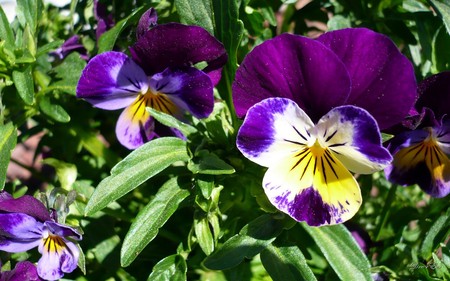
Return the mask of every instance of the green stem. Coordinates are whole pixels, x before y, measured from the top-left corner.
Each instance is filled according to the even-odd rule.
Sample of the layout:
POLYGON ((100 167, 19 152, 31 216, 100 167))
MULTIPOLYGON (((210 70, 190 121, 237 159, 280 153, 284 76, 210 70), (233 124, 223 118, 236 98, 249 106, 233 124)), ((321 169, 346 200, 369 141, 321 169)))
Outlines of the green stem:
POLYGON ((375 231, 375 241, 379 241, 380 236, 381 232, 385 225, 389 216, 390 216, 391 205, 395 198, 396 192, 398 185, 394 184, 393 184, 389 190, 388 194, 386 198, 385 203, 382 210, 380 215, 380 219, 375 231))

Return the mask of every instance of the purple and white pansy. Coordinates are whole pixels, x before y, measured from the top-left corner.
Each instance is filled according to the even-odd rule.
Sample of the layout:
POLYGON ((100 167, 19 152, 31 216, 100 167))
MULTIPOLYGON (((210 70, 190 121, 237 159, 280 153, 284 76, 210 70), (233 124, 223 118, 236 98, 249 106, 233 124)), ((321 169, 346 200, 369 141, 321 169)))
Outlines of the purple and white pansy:
POLYGON ((44 205, 38 200, 31 196, 26 195, 16 199, 6 192, 0 192, 0 250, 13 253, 26 251, 36 247, 42 255, 37 264, 37 272, 40 278, 47 280, 57 280, 63 277, 65 273, 69 273, 76 269, 80 252, 79 247, 73 242, 82 239, 82 235, 74 228, 69 226, 57 223, 52 217, 44 205))
MULTIPOLYGON (((158 124, 144 108, 150 107, 176 117, 183 121, 184 115, 187 111, 197 118, 205 118, 212 112, 214 105, 213 89, 220 79, 222 66, 227 62, 227 55, 223 45, 204 29, 197 26, 189 26, 176 23, 161 24, 149 29, 147 25, 155 25, 155 13, 145 13, 138 27, 138 40, 130 49, 131 57, 119 52, 110 51, 97 55, 91 60, 83 71, 77 87, 77 97, 82 98, 99 108, 108 110, 125 109, 120 116, 116 128, 116 134, 120 143, 130 149, 135 149, 151 139, 167 134, 167 130, 157 130, 158 124), (202 62, 208 64, 201 71, 195 65, 202 62)), ((170 134, 180 136, 179 132, 174 129, 170 134)))
POLYGON ((416 100, 416 83, 412 64, 398 50, 391 40, 385 36, 366 29, 346 29, 327 33, 315 40, 291 34, 283 34, 261 44, 248 54, 238 69, 233 87, 233 99, 237 114, 245 119, 237 137, 237 146, 244 156, 256 163, 268 168, 263 180, 263 188, 272 204, 298 221, 303 221, 314 226, 342 223, 353 217, 362 203, 359 185, 351 173, 368 174, 381 170, 391 163, 392 155, 382 146, 380 131, 394 125, 404 118, 416 100))
POLYGON ((434 197, 441 198, 450 194, 450 147, 450 72, 442 72, 426 79, 420 83, 418 88, 419 98, 415 105, 416 114, 408 118, 414 122, 407 122, 410 128, 403 127, 403 132, 396 134, 394 138, 389 141, 388 149, 392 154, 394 158, 392 164, 385 169, 387 179, 394 183, 406 186, 408 185, 417 184, 427 193, 434 197))

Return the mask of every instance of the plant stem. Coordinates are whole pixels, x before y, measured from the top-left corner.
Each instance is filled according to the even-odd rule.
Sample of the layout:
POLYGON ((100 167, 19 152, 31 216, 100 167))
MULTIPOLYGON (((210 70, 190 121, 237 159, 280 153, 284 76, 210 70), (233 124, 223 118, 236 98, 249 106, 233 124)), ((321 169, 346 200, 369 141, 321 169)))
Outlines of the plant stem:
POLYGON ((381 232, 385 225, 390 214, 391 206, 395 198, 396 192, 398 185, 394 184, 393 184, 389 190, 388 194, 385 201, 385 205, 384 205, 380 215, 380 219, 375 231, 375 241, 378 241, 380 237, 381 232))

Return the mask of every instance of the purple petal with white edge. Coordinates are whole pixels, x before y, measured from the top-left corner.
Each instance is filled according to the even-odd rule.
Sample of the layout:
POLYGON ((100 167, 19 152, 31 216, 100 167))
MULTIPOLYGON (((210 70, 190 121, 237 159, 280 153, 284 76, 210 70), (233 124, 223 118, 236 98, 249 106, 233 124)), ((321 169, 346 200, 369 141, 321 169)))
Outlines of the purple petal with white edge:
POLYGON ((77 97, 85 99, 96 107, 108 110, 113 110, 127 107, 133 102, 138 94, 145 93, 148 89, 148 78, 144 72, 133 60, 122 53, 110 51, 100 54, 94 57, 87 65, 83 71, 77 86, 77 97))
POLYGON ((51 220, 50 214, 44 204, 37 199, 31 196, 27 195, 15 199, 10 195, 6 192, 2 191, 0 198, 0 212, 13 213, 21 213, 26 214, 33 217, 42 222, 49 220, 51 220))
POLYGON ((381 170, 391 163, 392 157, 388 151, 382 146, 380 133, 375 119, 365 110, 361 108, 353 106, 341 106, 333 109, 327 114, 321 118, 316 126, 316 133, 320 144, 324 147, 328 147, 337 159, 349 170, 355 173, 362 174, 369 174, 381 170))
POLYGON ((154 130, 154 120, 150 115, 145 108, 145 104, 143 104, 138 100, 130 106, 125 109, 120 115, 116 125, 116 135, 120 143, 124 146, 129 149, 135 149, 142 145, 150 140, 155 137, 154 130))
POLYGON ((265 98, 274 97, 285 97, 293 100, 305 111, 314 123, 332 108, 344 104, 350 92, 350 78, 344 65, 333 52, 322 44, 314 40, 301 36, 289 34, 282 34, 255 47, 245 58, 237 71, 235 80, 232 86, 234 104, 238 117, 243 117, 251 106, 265 98))
POLYGON ((305 113, 294 101, 284 98, 268 98, 256 104, 250 108, 237 136, 237 147, 245 157, 258 164, 267 167, 274 164, 278 159, 282 159, 294 153, 301 148, 305 147, 309 140, 309 135, 308 130, 314 126, 311 120, 305 113))
POLYGON ((419 94, 419 98, 416 103, 416 108, 419 112, 424 108, 430 108, 434 113, 437 119, 441 119, 445 115, 450 115, 450 71, 446 71, 429 77, 421 82, 418 87, 419 94))
POLYGON ((448 139, 448 136, 440 135, 442 128, 426 128, 423 130, 417 130, 403 133, 393 138, 390 142, 388 148, 395 157, 391 165, 385 169, 386 178, 391 182, 405 186, 417 184, 426 192, 432 196, 439 198, 447 196, 450 192, 450 161, 446 153, 443 148, 441 139, 448 139))
POLYGON ((80 253, 78 247, 72 242, 60 237, 50 237, 43 241, 39 246, 39 251, 42 255, 41 259, 38 260, 37 270, 40 277, 47 280, 57 280, 63 277, 65 273, 69 273, 76 269, 80 253))
POLYGON ((165 94, 174 104, 183 109, 188 111, 198 118, 205 118, 209 116, 213 110, 214 104, 213 84, 208 76, 204 72, 192 67, 181 69, 166 69, 164 72, 156 74, 152 76, 149 83, 151 88, 158 92, 165 94))
POLYGON ((38 281, 43 280, 38 275, 36 266, 32 263, 28 261, 22 261, 17 263, 14 269, 10 271, 5 271, 0 273, 0 281, 38 281))
POLYGON ((63 237, 69 237, 72 239, 76 240, 80 240, 82 239, 82 235, 75 228, 65 225, 60 224, 52 221, 48 221, 44 223, 45 227, 54 235, 60 236, 63 237))
POLYGON ((157 22, 158 18, 156 10, 152 7, 144 13, 141 17, 139 21, 138 25, 136 29, 136 33, 137 39, 138 39, 144 35, 149 29, 157 25, 157 22))
POLYGON ((43 224, 32 217, 25 214, 15 213, 7 213, 5 214, 0 214, 0 250, 13 253, 26 251, 39 245, 42 238, 43 224))
POLYGON ((211 71, 221 69, 225 64, 227 60, 227 55, 224 46, 215 38, 204 29, 198 26, 189 26, 176 23, 169 23, 167 24, 158 25, 146 32, 139 39, 130 49, 131 54, 133 58, 145 71, 149 75, 162 72, 167 68, 177 68, 191 66, 200 62, 207 62, 208 66, 202 70, 207 74, 211 71))
POLYGON ((317 40, 335 52, 345 65, 351 78, 352 87, 348 103, 366 109, 376 119, 381 130, 388 128, 402 121, 407 114, 417 98, 417 86, 413 67, 411 62, 402 54, 391 40, 386 36, 364 28, 350 28, 328 32, 320 36, 317 40))

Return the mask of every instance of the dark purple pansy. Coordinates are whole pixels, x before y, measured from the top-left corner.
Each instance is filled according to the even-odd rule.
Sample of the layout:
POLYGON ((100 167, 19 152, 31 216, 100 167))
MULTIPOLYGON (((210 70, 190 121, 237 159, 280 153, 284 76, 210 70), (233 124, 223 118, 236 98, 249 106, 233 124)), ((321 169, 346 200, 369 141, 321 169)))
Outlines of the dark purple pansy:
POLYGON ((112 14, 108 12, 107 7, 105 4, 98 0, 94 0, 94 16, 97 21, 96 35, 97 41, 100 37, 100 36, 115 25, 114 19, 112 14))
POLYGON ((39 277, 36 266, 32 263, 28 261, 20 261, 22 262, 18 262, 13 270, 9 271, 0 272, 0 281, 39 281, 43 280, 43 279, 39 277))
POLYGON ((134 149, 155 137, 169 134, 177 136, 182 136, 178 131, 165 129, 151 117, 145 108, 150 107, 176 117, 183 121, 185 112, 190 112, 195 118, 205 118, 212 112, 214 105, 213 88, 220 78, 221 67, 226 63, 227 55, 222 44, 201 27, 172 23, 154 26, 155 14, 152 10, 144 14, 139 25, 137 42, 130 48, 131 58, 120 52, 106 52, 96 56, 89 62, 83 71, 77 87, 77 97, 82 98, 99 108, 110 110, 125 108, 119 118, 116 128, 116 134, 120 143, 130 149, 134 149), (203 62, 208 65, 201 70, 196 68, 195 64, 203 62))
POLYGON ((381 144, 380 129, 386 129, 401 121, 408 113, 416 98, 416 83, 412 64, 399 51, 392 41, 385 36, 363 28, 333 31, 325 34, 316 40, 291 34, 282 34, 255 47, 245 58, 237 71, 233 87, 233 100, 238 117, 246 117, 237 137, 237 146, 244 156, 257 163, 268 168, 263 180, 263 187, 272 204, 298 221, 304 221, 313 226, 342 223, 354 216, 361 204, 361 193, 357 182, 350 172, 361 174, 369 174, 382 169, 388 165, 393 158, 381 144))
POLYGON ((78 35, 74 35, 68 39, 62 44, 60 48, 59 48, 53 52, 49 53, 54 56, 55 56, 59 59, 63 60, 66 56, 72 52, 78 52, 83 60, 87 60, 90 58, 88 57, 86 48, 79 42, 79 37, 78 35))
POLYGON ((80 252, 78 247, 72 240, 81 240, 82 236, 77 230, 66 225, 60 224, 54 221, 45 207, 41 202, 33 197, 26 195, 16 199, 12 198, 7 192, 0 192, 0 250, 12 253, 27 251, 33 248, 37 247, 42 256, 38 261, 37 270, 38 275, 43 279, 48 280, 57 280, 63 277, 65 273, 69 273, 76 269, 80 252))
POLYGON ((406 186, 408 185, 417 184, 427 193, 434 197, 440 198, 447 196, 450 192, 450 161, 448 155, 450 155, 450 122, 449 118, 450 110, 450 72, 442 72, 426 79, 420 83, 418 87, 419 97, 415 105, 415 110, 417 114, 408 118, 408 128, 404 127, 404 131, 397 134, 389 142, 388 148, 394 157, 394 161, 385 171, 387 177, 391 182, 406 186))

